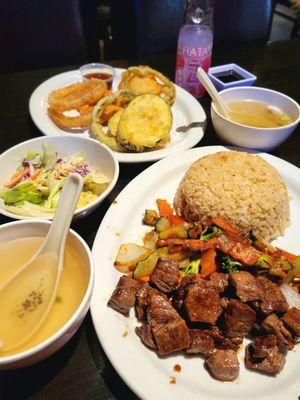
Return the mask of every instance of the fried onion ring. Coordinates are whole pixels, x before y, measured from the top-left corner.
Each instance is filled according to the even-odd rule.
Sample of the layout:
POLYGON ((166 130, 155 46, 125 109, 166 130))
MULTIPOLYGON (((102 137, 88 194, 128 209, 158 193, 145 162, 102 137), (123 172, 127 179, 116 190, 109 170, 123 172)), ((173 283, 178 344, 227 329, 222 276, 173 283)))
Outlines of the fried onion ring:
POLYGON ((48 101, 50 108, 60 112, 73 109, 77 109, 83 106, 95 104, 106 94, 107 90, 107 86, 105 81, 97 79, 91 79, 86 81, 73 84, 69 86, 53 91, 48 97, 48 101))
POLYGON ((127 89, 131 90, 134 94, 138 95, 145 94, 149 93, 158 95, 171 105, 174 103, 176 92, 175 86, 172 83, 168 78, 159 72, 147 66, 133 66, 135 67, 130 67, 125 71, 122 74, 121 80, 118 87, 120 89, 127 89))
POLYGON ((48 113, 49 117, 53 120, 55 124, 63 128, 80 128, 89 126, 91 124, 91 120, 92 112, 93 107, 88 107, 90 106, 84 106, 86 107, 82 107, 82 111, 81 111, 80 115, 73 117, 64 115, 63 113, 59 111, 55 108, 48 108, 48 113), (90 109, 88 111, 87 107, 90 109))

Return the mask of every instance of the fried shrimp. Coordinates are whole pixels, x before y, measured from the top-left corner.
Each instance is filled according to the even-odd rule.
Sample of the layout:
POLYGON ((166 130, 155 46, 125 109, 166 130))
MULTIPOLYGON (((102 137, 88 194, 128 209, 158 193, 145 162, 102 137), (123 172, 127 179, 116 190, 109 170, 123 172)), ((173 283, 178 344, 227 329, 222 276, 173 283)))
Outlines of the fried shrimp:
POLYGON ((131 90, 134 94, 138 95, 145 94, 154 94, 159 96, 171 105, 174 103, 176 92, 175 88, 171 81, 165 76, 159 72, 147 66, 137 66, 133 67, 130 67, 125 71, 122 74, 121 80, 119 84, 119 89, 127 89, 131 90))
POLYGON ((105 82, 101 80, 97 79, 91 79, 86 81, 73 84, 69 86, 53 91, 49 96, 48 101, 50 108, 60 112, 73 109, 77 109, 84 106, 88 105, 92 105, 96 103, 106 94, 107 90, 107 86, 105 82))

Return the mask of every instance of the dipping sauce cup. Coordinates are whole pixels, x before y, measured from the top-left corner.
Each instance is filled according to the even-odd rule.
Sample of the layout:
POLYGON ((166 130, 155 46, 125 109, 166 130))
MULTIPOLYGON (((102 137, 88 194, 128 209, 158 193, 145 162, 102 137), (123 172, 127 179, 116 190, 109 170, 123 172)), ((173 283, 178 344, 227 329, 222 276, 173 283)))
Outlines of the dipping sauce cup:
POLYGON ((114 77, 115 77, 115 72, 114 68, 108 65, 99 63, 89 63, 91 64, 87 64, 80 67, 79 70, 81 74, 84 79, 92 79, 90 78, 100 79, 105 81, 109 90, 111 90, 114 77))

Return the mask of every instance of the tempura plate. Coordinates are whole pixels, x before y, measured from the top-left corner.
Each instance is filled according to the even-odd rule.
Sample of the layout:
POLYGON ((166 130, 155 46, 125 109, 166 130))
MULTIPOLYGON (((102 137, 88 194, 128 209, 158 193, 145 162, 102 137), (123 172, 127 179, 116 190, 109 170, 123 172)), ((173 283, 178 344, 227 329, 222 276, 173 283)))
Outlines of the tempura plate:
MULTIPOLYGON (((176 99, 172 107, 173 117, 173 123, 170 136, 172 141, 162 149, 139 153, 124 153, 114 152, 119 162, 130 163, 156 161, 181 150, 189 149, 196 145, 202 138, 204 134, 206 115, 201 105, 195 98, 182 88, 176 86, 176 99), (177 132, 177 128, 184 126, 188 126, 192 123, 192 127, 186 132, 177 132)), ((79 70, 73 70, 55 76, 47 80, 37 87, 32 94, 29 103, 29 108, 30 114, 35 124, 43 134, 48 136, 61 135, 72 135, 88 137, 92 136, 89 129, 73 129, 68 131, 60 129, 50 118, 47 113, 48 103, 48 97, 51 92, 59 88, 67 86, 82 80, 79 70)), ((113 90, 117 90, 118 82, 119 84, 121 73, 125 70, 116 68, 116 76, 113 85, 113 90)))

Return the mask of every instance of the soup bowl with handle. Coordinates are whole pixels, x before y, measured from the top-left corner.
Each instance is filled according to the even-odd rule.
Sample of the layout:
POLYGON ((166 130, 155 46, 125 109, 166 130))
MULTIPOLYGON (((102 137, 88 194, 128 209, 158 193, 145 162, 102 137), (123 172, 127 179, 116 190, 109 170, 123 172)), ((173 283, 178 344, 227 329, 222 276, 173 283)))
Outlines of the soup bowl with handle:
MULTIPOLYGON (((14 369, 31 365, 40 361, 50 356, 68 342, 78 329, 88 311, 92 294, 94 282, 94 265, 90 249, 84 240, 74 231, 70 229, 67 240, 67 244, 76 250, 77 254, 81 257, 82 261, 88 268, 89 276, 86 290, 81 300, 79 305, 75 311, 63 326, 45 340, 33 347, 21 352, 12 355, 0 357, 0 370, 14 369)), ((50 226, 50 221, 34 220, 23 220, 8 223, 0 226, 0 244, 13 240, 30 237, 45 237, 50 226)), ((0 275, 1 273, 1 264, 0 266, 0 275)))
POLYGON ((293 122, 287 125, 274 128, 261 128, 248 126, 237 123, 225 118, 217 109, 216 105, 212 101, 211 110, 212 124, 217 134, 224 142, 241 147, 257 150, 269 151, 277 147, 287 139, 296 128, 300 120, 300 108, 298 103, 291 98, 279 92, 270 89, 258 87, 236 87, 224 90, 218 93, 225 102, 244 100, 252 100, 270 103, 270 105, 277 107, 283 112, 289 115, 293 122))

